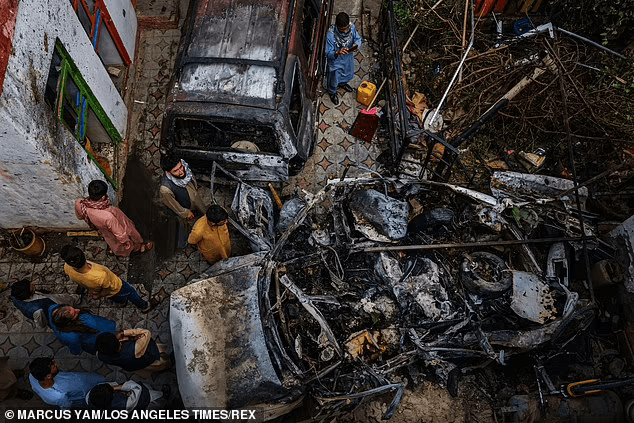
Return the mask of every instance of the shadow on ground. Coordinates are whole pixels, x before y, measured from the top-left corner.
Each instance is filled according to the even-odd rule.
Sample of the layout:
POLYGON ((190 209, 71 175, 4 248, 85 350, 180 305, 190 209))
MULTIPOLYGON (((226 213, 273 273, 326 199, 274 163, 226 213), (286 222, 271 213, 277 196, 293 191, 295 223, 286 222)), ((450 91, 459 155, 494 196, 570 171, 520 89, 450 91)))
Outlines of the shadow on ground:
POLYGON ((154 242, 154 249, 148 253, 131 255, 128 273, 128 282, 143 284, 150 293, 155 271, 158 267, 157 262, 170 257, 174 254, 176 242, 175 236, 176 232, 176 220, 168 215, 166 209, 158 203, 158 187, 151 173, 143 164, 136 151, 129 155, 125 176, 123 180, 123 197, 119 206, 135 224, 140 233, 145 239, 154 242))

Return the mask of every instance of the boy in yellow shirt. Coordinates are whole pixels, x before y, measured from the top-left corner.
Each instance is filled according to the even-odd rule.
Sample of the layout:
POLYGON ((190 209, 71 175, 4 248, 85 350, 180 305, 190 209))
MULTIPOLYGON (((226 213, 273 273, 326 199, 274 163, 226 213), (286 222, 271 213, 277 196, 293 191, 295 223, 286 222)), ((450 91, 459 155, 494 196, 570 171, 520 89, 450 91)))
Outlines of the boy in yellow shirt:
POLYGON ((223 208, 217 205, 211 205, 208 209, 205 216, 197 220, 193 227, 188 239, 188 243, 197 245, 198 248, 205 260, 212 264, 229 257, 231 253, 231 246, 227 224, 228 214, 223 208))
POLYGON ((109 269, 104 266, 86 260, 86 258, 82 250, 72 245, 65 245, 60 251, 61 258, 65 261, 64 270, 71 280, 78 284, 88 289, 89 296, 94 299, 104 298, 108 298, 116 303, 126 304, 129 299, 136 306, 146 313, 153 309, 160 301, 160 298, 151 298, 150 303, 142 299, 136 289, 126 282, 121 279, 109 269))

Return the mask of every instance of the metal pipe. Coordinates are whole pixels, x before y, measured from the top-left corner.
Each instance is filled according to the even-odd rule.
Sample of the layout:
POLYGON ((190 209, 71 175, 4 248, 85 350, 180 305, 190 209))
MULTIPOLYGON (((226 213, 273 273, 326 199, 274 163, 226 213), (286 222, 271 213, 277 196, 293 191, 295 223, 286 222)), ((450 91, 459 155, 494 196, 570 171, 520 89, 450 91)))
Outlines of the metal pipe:
POLYGON ((434 122, 436 118, 438 113, 447 97, 449 92, 453 85, 473 45, 474 41, 474 34, 475 30, 474 17, 473 7, 471 7, 471 26, 472 26, 470 42, 451 80, 439 103, 434 112, 430 121, 430 126, 434 122))
POLYGON ((404 389, 404 385, 398 383, 393 384, 385 385, 375 388, 361 392, 333 397, 315 397, 316 400, 321 402, 346 401, 384 393, 396 389, 400 390, 404 389))
POLYGON ((368 252, 397 251, 414 250, 420 251, 427 250, 432 250, 446 248, 462 248, 518 245, 545 243, 566 242, 590 240, 596 239, 594 236, 585 236, 581 237, 570 237, 548 238, 521 240, 492 241, 488 242, 451 243, 440 244, 420 245, 391 246, 379 247, 371 247, 365 248, 359 251, 368 252))
POLYGON ((605 47, 604 46, 589 39, 579 35, 571 32, 559 27, 555 27, 556 30, 565 34, 581 40, 590 44, 606 52, 616 56, 625 60, 627 60, 627 57, 623 55, 605 47))
MULTIPOLYGON (((557 60, 559 75, 559 82, 562 100, 563 100, 562 114, 563 122, 566 133, 566 138, 570 160, 572 173, 572 180, 576 189, 579 184, 576 170, 574 152, 571 135, 570 118, 568 113, 567 92, 564 76, 565 74, 563 65, 557 60)), ((586 277, 587 287, 590 293, 591 303, 595 304, 595 298, 592 280, 592 273, 590 265, 587 243, 584 241, 582 245, 586 270, 586 277)), ((578 212, 578 217, 580 224, 582 233, 586 234, 585 224, 585 220, 583 216, 583 210, 581 206, 580 197, 578 189, 575 194, 575 200, 578 212)), ((550 49, 555 52, 551 46, 550 49)))

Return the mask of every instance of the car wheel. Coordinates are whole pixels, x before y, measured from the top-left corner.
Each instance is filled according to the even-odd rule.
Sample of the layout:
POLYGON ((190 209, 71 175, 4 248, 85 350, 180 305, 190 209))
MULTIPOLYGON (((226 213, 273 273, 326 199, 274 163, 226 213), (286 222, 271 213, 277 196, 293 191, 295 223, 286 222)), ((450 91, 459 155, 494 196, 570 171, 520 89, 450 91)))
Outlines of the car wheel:
POLYGON ((513 279, 512 275, 503 259, 493 254, 486 252, 474 252, 464 258, 461 269, 462 281, 466 289, 474 293, 482 296, 491 298, 500 296, 512 286, 513 279))

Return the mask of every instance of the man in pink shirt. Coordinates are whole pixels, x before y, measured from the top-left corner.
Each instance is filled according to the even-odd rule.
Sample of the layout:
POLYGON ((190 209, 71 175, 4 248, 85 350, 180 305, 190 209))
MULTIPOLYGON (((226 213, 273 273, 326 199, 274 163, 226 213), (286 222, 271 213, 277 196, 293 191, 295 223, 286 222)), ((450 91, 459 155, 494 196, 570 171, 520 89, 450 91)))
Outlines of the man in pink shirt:
POLYGON ((104 181, 98 180, 94 180, 89 183, 88 189, 89 197, 77 200, 75 204, 75 213, 78 218, 86 221, 90 226, 99 231, 115 255, 120 256, 129 256, 131 252, 144 252, 152 249, 153 245, 151 242, 145 242, 137 230, 134 224, 119 208, 112 206, 107 194, 107 185, 104 181))

